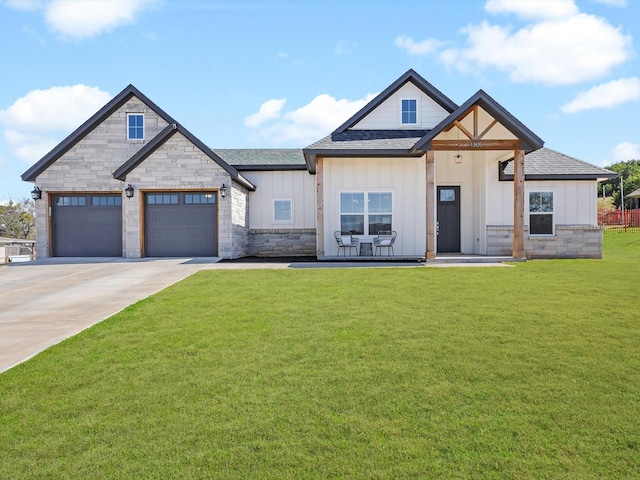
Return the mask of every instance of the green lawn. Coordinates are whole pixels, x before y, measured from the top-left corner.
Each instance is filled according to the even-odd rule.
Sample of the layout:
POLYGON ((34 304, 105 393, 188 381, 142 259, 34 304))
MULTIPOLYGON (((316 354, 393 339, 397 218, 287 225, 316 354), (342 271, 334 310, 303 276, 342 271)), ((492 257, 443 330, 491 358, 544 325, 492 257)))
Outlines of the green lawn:
POLYGON ((544 479, 640 478, 640 234, 606 233, 604 260, 531 261, 508 268, 319 269, 201 272, 0 375, 0 478, 174 479, 353 478, 479 478, 544 479))

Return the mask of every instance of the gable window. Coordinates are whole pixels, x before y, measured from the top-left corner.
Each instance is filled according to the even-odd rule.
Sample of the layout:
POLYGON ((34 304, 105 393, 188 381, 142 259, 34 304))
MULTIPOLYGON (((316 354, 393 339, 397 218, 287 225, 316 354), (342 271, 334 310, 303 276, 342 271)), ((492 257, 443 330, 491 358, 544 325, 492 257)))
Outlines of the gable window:
POLYGON ((553 192, 547 191, 529 192, 529 233, 532 235, 553 235, 554 231, 554 203, 553 192))
POLYGON ((392 194, 389 192, 344 192, 340 194, 340 231, 347 232, 358 235, 375 235, 381 231, 392 230, 392 194))
POLYGON ((144 140, 144 114, 127 114, 127 140, 144 140))
POLYGON ((284 200, 274 200, 273 204, 274 208, 273 214, 274 222, 292 222, 292 202, 289 198, 284 200))
POLYGON ((401 123, 404 125, 417 125, 417 99, 401 99, 401 123))

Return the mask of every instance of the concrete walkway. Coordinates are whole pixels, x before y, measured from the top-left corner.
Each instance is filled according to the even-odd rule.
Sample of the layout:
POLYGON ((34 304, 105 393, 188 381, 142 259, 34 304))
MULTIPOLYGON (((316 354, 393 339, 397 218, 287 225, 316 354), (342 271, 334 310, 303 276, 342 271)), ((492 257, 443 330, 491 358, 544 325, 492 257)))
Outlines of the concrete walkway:
POLYGON ((24 263, 10 264, 0 267, 0 373, 53 345, 116 313, 126 307, 169 286, 201 269, 217 259, 201 259, 197 262, 181 259, 162 259, 131 261, 120 258, 68 259, 47 259, 24 263))

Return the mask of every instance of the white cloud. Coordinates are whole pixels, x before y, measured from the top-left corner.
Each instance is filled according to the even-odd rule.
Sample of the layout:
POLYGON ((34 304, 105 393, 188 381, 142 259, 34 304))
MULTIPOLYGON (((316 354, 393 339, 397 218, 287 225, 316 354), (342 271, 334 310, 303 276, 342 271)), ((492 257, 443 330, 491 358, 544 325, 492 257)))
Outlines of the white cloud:
POLYGON ((287 99, 270 99, 262 104, 259 111, 249 116, 245 117, 244 122, 245 126, 254 128, 259 126, 267 121, 281 117, 281 111, 287 99))
POLYGON ((17 100, 6 110, 0 110, 0 122, 6 126, 4 136, 14 155, 28 163, 35 162, 50 150, 71 131, 86 120, 110 100, 111 95, 97 88, 79 84, 74 86, 54 87, 47 90, 33 90, 17 100))
MULTIPOLYGON (((256 132, 258 137, 266 139, 274 145, 293 144, 305 144, 318 140, 332 131, 343 123, 351 116, 374 98, 376 94, 369 94, 365 98, 357 100, 338 99, 326 94, 321 94, 314 98, 310 103, 297 109, 281 114, 279 109, 278 116, 271 119, 276 120, 265 125, 256 132)), ((246 118, 260 117, 260 111, 246 118)), ((270 102, 278 102, 283 100, 270 100, 264 103, 261 108, 270 102)), ((264 121, 254 126, 263 125, 264 121)), ((245 118, 245 125, 249 126, 245 118)))
POLYGON ((613 163, 621 162, 630 160, 635 159, 640 159, 640 145, 635 143, 627 142, 622 142, 614 147, 612 151, 613 163))
POLYGON ((562 111, 566 113, 573 113, 585 110, 600 108, 612 108, 618 105, 631 101, 640 99, 640 78, 634 77, 612 81, 608 83, 596 86, 587 91, 579 93, 572 101, 562 106, 562 111))
POLYGON ((411 55, 427 55, 435 51, 439 48, 444 45, 444 43, 432 38, 417 42, 411 37, 407 37, 405 34, 397 37, 394 42, 395 46, 406 50, 411 55))
POLYGON ((468 47, 448 49, 441 53, 440 58, 446 65, 466 72, 478 69, 495 68, 508 74, 512 81, 537 83, 551 85, 572 84, 598 78, 610 72, 612 68, 628 60, 631 55, 631 38, 599 17, 580 13, 571 16, 536 22, 514 32, 510 28, 483 22, 479 25, 471 25, 461 31, 467 35, 468 47))
POLYGON ((485 5, 485 10, 490 13, 498 14, 503 13, 513 13, 522 18, 531 19, 543 19, 566 18, 578 14, 579 10, 575 4, 574 0, 558 0, 548 1, 541 4, 540 0, 488 0, 485 5))
POLYGON ((112 31, 117 27, 134 23, 136 19, 136 15, 154 0, 94 0, 90 1, 64 0, 54 0, 45 6, 45 18, 47 23, 52 30, 64 36, 77 39, 97 36, 103 33, 112 31))

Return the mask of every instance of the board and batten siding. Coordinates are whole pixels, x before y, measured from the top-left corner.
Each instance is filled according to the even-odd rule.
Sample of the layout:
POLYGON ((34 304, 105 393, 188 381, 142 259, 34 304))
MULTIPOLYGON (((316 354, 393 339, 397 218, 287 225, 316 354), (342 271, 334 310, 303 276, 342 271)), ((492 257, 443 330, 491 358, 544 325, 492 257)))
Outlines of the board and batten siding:
POLYGON ((247 171, 242 173, 247 179, 257 187, 255 192, 251 192, 249 203, 249 228, 254 229, 311 229, 316 227, 315 176, 311 175, 305 170, 301 171, 247 171), (292 201, 292 222, 274 222, 274 200, 288 200, 292 201))
POLYGON ((334 232, 340 229, 340 192, 392 192, 392 227, 398 234, 394 248, 395 255, 414 256, 424 256, 426 249, 426 165, 424 156, 416 158, 324 158, 324 179, 323 190, 325 219, 324 226, 324 251, 326 256, 337 256, 338 246, 334 237, 334 232))
POLYGON ((351 128, 354 130, 393 130, 400 129, 404 130, 413 128, 422 129, 429 129, 433 128, 441 122, 449 113, 412 83, 408 82, 399 89, 358 123, 351 128), (401 99, 418 99, 418 123, 415 125, 401 125, 401 99))
MULTIPOLYGON (((596 189, 598 184, 594 181, 525 181, 525 226, 529 225, 528 210, 528 193, 534 191, 554 191, 554 224, 559 225, 578 225, 593 226, 597 225, 597 196, 596 189)), ((513 182, 498 182, 497 175, 488 189, 487 202, 487 225, 513 225, 513 182)))

